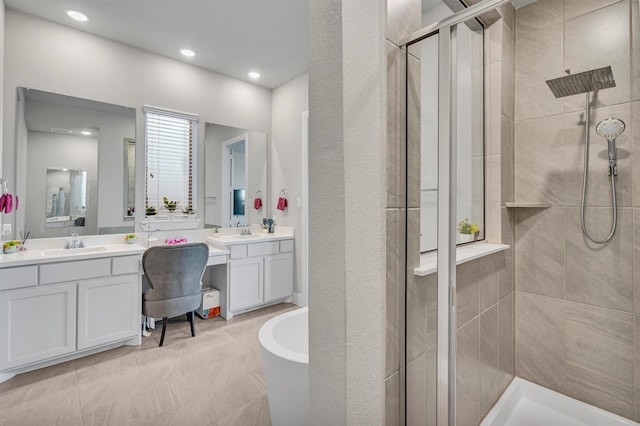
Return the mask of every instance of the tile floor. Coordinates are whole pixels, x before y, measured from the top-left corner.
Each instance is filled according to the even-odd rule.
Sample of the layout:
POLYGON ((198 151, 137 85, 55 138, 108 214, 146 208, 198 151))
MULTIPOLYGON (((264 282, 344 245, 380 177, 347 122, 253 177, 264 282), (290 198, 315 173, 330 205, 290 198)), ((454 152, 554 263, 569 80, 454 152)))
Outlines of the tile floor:
POLYGON ((294 305, 284 303, 235 317, 228 322, 218 318, 206 320, 196 319, 196 338, 191 337, 188 322, 180 319, 170 320, 163 347, 158 347, 161 329, 157 329, 137 347, 125 346, 72 361, 19 375, 0 385, 0 426, 92 425, 170 425, 237 426, 270 425, 270 417, 258 338, 258 330, 264 322, 278 314, 298 308, 294 305))

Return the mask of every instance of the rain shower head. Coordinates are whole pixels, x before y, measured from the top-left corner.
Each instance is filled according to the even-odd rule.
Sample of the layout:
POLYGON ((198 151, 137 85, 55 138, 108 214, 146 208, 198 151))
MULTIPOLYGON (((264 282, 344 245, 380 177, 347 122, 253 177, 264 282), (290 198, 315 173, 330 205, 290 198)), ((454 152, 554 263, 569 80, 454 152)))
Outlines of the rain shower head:
POLYGON ((596 131, 598 135, 609 140, 615 140, 618 136, 624 132, 625 128, 625 124, 622 120, 615 118, 606 118, 599 122, 596 127, 596 131))
POLYGON ((616 86, 611 68, 611 66, 600 68, 545 81, 556 98, 559 98, 589 92, 596 90, 604 89, 616 86))

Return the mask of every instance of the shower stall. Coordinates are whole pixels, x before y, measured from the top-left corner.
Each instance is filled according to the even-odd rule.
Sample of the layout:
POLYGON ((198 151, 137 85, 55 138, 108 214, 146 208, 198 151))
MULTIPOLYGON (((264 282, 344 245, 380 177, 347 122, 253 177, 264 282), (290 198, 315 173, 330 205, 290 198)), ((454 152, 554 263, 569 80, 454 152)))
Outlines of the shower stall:
POLYGON ((400 363, 400 425, 633 424, 640 419, 640 272, 636 265, 640 251, 640 129, 640 5, 638 0, 604 0, 600 1, 546 0, 523 2, 499 0, 470 1, 423 0, 422 22, 429 25, 407 37, 401 48, 405 63, 406 145, 406 261, 400 363), (464 221, 478 226, 471 243, 465 244, 460 234, 464 221))

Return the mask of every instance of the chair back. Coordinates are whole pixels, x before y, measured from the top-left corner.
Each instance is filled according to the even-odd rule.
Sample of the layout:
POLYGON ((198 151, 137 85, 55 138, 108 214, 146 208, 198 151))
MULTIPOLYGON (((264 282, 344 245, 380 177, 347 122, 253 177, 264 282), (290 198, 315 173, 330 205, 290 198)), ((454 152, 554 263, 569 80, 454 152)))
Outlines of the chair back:
POLYGON ((208 244, 202 243, 191 243, 178 245, 156 246, 147 249, 143 255, 142 264, 146 278, 151 288, 145 291, 143 297, 144 301, 157 301, 181 298, 187 296, 196 295, 200 296, 202 286, 201 281, 208 260, 209 252, 208 244))

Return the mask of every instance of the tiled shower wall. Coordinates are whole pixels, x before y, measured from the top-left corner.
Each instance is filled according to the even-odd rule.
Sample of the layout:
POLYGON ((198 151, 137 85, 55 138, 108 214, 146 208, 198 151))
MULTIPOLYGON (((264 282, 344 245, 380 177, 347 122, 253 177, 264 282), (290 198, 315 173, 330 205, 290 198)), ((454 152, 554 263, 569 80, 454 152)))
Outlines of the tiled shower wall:
MULTIPOLYGON (((402 365, 404 354, 404 267, 408 270, 407 295, 407 425, 434 425, 436 417, 436 371, 435 367, 436 309, 436 275, 417 277, 412 272, 419 264, 420 203, 419 180, 420 155, 419 128, 408 128, 409 158, 404 153, 405 118, 404 114, 405 94, 404 82, 406 65, 403 52, 398 45, 400 38, 419 28, 420 2, 413 0, 389 0, 387 14, 388 113, 387 174, 387 214, 386 373, 386 421, 388 425, 404 424, 404 404, 400 390, 404 387, 402 365), (404 231, 408 226, 407 262, 405 266, 404 231), (408 194, 404 188, 405 166, 409 169, 408 194), (404 208, 404 196, 408 197, 408 212, 404 208)), ((513 253, 509 250, 458 267, 458 395, 458 425, 477 425, 499 397, 514 376, 513 253)), ((488 242, 513 244, 513 217, 502 206, 513 198, 513 48, 514 10, 509 4, 499 10, 503 18, 492 24, 485 34, 485 126, 486 234, 488 242)), ((418 82, 409 81, 409 96, 418 96, 420 92, 418 82)), ((408 67, 419 67, 419 58, 409 57, 408 67)), ((412 118, 408 122, 419 123, 418 118, 412 118)), ((415 109, 408 114, 420 114, 415 109)))
POLYGON ((516 375, 629 418, 640 420, 640 266, 640 160, 640 52, 638 0, 539 0, 518 10, 516 14, 515 109, 515 199, 519 202, 541 202, 551 204, 550 208, 523 208, 516 211, 516 375), (587 204, 587 227, 596 238, 604 238, 608 233, 612 217, 606 143, 594 130, 597 123, 605 117, 618 117, 626 123, 626 130, 618 139, 618 173, 617 182, 618 229, 612 241, 604 245, 593 245, 582 236, 580 221, 580 203, 583 162, 584 94, 555 100, 544 80, 564 76, 566 68, 575 73, 611 64, 617 87, 600 91, 593 99, 590 135, 591 141, 587 204))

